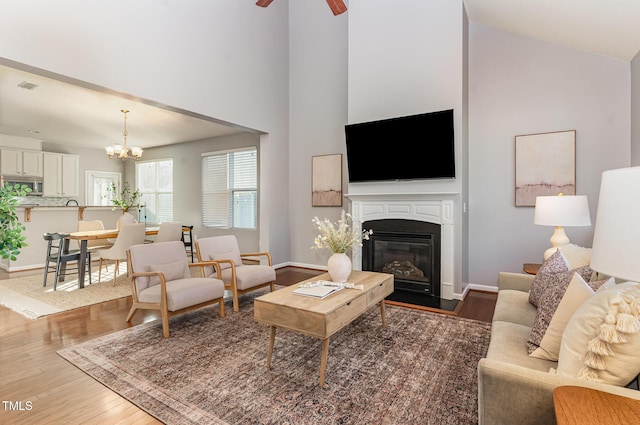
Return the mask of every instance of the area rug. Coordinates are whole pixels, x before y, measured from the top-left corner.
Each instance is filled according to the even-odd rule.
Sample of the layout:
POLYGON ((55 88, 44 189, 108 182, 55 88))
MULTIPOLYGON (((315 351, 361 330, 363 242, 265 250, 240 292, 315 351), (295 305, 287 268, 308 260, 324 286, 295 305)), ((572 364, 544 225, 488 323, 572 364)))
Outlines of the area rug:
POLYGON ((113 287, 113 264, 109 267, 108 271, 103 270, 101 274, 101 281, 98 283, 98 270, 92 273, 92 282, 91 286, 87 277, 84 288, 78 288, 77 276, 71 276, 63 282, 58 283, 56 292, 53 288, 54 273, 49 275, 47 286, 43 287, 43 272, 36 275, 0 280, 0 304, 5 306, 19 313, 28 318, 33 319, 44 316, 124 297, 131 295, 130 281, 126 276, 126 263, 120 265, 119 275, 113 287))
POLYGON ((278 328, 271 370, 265 368, 269 327, 253 320, 252 297, 244 296, 239 313, 227 308, 227 318, 218 318, 216 306, 175 317, 171 320, 171 338, 163 339, 159 321, 145 323, 57 352, 65 359, 166 424, 442 424, 477 424, 477 362, 485 355, 490 336, 490 323, 387 305, 387 327, 382 328, 378 308, 373 308, 331 338, 324 388, 319 387, 321 340, 278 328))

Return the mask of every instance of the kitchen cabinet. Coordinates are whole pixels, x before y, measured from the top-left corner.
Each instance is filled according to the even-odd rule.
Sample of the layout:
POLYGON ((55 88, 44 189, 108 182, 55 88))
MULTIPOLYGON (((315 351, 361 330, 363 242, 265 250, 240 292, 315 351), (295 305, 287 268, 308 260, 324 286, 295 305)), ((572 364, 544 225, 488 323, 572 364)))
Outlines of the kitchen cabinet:
POLYGON ((45 152, 43 155, 43 172, 44 176, 43 193, 44 196, 62 197, 73 197, 78 196, 79 190, 79 155, 62 154, 45 152))
POLYGON ((43 177, 43 153, 38 151, 30 151, 2 148, 4 149, 0 149, 0 171, 3 175, 29 177, 43 177))

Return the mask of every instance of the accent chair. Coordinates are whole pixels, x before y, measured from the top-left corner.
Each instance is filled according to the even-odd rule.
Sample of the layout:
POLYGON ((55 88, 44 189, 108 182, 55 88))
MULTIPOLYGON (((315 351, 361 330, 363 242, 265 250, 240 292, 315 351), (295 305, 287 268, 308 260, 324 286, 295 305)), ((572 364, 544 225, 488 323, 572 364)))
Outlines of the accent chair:
POLYGON ((212 266, 211 262, 205 263, 190 263, 185 255, 184 244, 180 241, 132 245, 127 251, 127 260, 131 279, 133 304, 126 319, 128 323, 138 309, 160 310, 162 317, 163 337, 168 338, 170 334, 169 327, 169 318, 174 315, 213 304, 219 303, 219 311, 220 317, 224 317, 224 284, 220 279, 204 277, 192 277, 189 267, 201 267, 205 265, 212 266))
POLYGON ((216 277, 224 282, 225 288, 231 291, 233 295, 233 305, 234 311, 239 311, 239 303, 238 298, 241 294, 268 286, 272 293, 275 288, 276 272, 272 265, 272 260, 270 252, 241 253, 236 237, 232 235, 201 238, 195 241, 197 256, 200 262, 212 260, 215 264, 203 268, 204 276, 216 277), (266 259, 267 264, 260 264, 260 259, 266 259), (252 263, 246 265, 243 261, 252 263))

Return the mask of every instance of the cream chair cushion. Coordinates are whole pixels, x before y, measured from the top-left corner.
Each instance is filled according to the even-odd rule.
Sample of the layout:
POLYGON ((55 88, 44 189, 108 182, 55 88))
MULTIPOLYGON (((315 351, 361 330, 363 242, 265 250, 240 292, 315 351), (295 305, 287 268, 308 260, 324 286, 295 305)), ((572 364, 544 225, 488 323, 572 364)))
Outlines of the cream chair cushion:
MULTIPOLYGON (((188 278, 186 279, 180 279, 167 282, 167 309, 173 312, 205 302, 224 297, 224 287, 220 281, 209 278, 188 278)), ((139 292, 138 297, 140 302, 153 303, 159 303, 161 299, 161 285, 155 285, 139 292)))
MULTIPOLYGON (((238 290, 244 290, 272 281, 276 281, 276 273, 273 267, 265 265, 252 265, 248 266, 236 266, 236 282, 238 290)), ((229 268, 222 270, 221 276, 225 284, 230 284, 232 277, 232 270, 229 268)), ((208 277, 216 278, 217 274, 215 272, 208 277)))

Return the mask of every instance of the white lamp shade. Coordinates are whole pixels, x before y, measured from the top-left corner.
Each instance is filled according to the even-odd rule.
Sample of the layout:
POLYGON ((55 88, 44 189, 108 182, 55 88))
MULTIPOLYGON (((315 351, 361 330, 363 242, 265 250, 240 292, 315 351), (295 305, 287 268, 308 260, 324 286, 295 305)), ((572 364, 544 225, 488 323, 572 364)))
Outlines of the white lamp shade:
POLYGON ((571 227, 590 226, 591 224, 587 196, 583 195, 565 195, 563 196, 540 196, 536 197, 534 217, 534 223, 538 225, 571 227))
POLYGON ((627 280, 640 281, 640 167, 631 167, 603 172, 595 226, 591 260, 590 265, 592 269, 605 275, 627 280))

